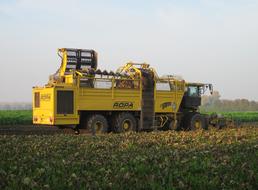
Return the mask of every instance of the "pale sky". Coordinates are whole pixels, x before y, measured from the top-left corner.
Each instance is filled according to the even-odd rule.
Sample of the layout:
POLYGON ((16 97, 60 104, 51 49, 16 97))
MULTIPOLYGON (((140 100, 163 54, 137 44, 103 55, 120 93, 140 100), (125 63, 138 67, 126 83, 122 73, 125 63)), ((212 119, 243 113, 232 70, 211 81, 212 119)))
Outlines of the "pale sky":
POLYGON ((128 61, 146 62, 152 65, 160 75, 169 74, 182 75, 186 81, 212 83, 215 90, 219 91, 223 99, 245 98, 258 101, 258 0, 132 0, 128 1, 110 0, 6 0, 0 0, 0 37, 1 75, 0 102, 31 101, 32 96, 31 92, 32 86, 47 84, 48 76, 56 71, 60 64, 60 60, 56 53, 57 48, 65 47, 74 48, 95 49, 99 56, 99 65, 100 69, 115 70, 128 61))

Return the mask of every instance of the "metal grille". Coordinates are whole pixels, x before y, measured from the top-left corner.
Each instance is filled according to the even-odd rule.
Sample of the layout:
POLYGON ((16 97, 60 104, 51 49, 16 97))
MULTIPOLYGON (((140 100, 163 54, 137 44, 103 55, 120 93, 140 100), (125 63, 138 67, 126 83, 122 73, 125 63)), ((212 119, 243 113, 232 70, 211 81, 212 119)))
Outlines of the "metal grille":
POLYGON ((88 68, 92 68, 96 69, 97 67, 97 54, 94 50, 90 50, 72 49, 66 49, 67 53, 67 63, 66 72, 70 72, 71 68, 73 70, 78 70, 88 68))
POLYGON ((40 92, 35 92, 34 95, 34 106, 35 108, 39 108, 40 106, 40 92))
POLYGON ((74 101, 74 96, 73 91, 57 91, 57 114, 73 114, 74 103, 73 99, 74 101))

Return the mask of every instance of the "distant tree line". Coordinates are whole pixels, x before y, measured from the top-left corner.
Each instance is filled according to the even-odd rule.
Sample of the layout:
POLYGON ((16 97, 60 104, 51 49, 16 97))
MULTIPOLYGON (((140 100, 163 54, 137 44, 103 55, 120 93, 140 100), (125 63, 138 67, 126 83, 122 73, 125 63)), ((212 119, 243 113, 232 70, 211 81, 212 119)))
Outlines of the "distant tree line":
POLYGON ((250 101, 246 99, 242 99, 230 100, 220 99, 221 96, 220 95, 218 91, 214 91, 214 93, 213 94, 208 96, 206 95, 205 94, 202 98, 202 103, 201 110, 207 112, 222 112, 241 111, 258 111, 258 102, 254 101, 250 101))
POLYGON ((0 103, 0 110, 31 110, 32 108, 32 104, 30 103, 23 102, 21 103, 0 103))

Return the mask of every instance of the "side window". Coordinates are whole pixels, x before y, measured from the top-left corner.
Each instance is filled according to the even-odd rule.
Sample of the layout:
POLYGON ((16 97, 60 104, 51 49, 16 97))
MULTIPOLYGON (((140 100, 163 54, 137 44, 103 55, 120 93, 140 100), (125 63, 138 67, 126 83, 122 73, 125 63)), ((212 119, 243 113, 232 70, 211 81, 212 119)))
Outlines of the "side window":
POLYGON ((80 87, 82 87, 93 88, 94 86, 94 79, 82 78, 80 80, 80 87))
POLYGON ((171 91, 170 85, 169 82, 157 82, 156 85, 156 90, 159 91, 171 91))
POLYGON ((180 82, 179 83, 178 81, 176 86, 174 81, 172 81, 171 80, 170 85, 172 91, 177 91, 175 90, 180 91, 184 91, 185 90, 184 87, 184 83, 180 82))
POLYGON ((111 89, 112 87, 112 81, 110 80, 95 80, 94 85, 95 88, 106 89, 111 89))

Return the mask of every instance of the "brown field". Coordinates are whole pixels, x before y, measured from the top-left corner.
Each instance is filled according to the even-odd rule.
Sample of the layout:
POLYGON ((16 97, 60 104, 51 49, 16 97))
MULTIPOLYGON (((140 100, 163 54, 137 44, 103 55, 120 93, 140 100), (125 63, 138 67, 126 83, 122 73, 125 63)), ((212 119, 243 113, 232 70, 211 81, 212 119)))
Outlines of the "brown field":
MULTIPOLYGON (((61 129, 55 126, 39 125, 0 125, 0 135, 46 135, 65 134, 74 134, 74 130, 71 128, 63 128, 61 129)), ((246 123, 242 122, 242 123, 235 124, 234 128, 247 127, 258 127, 258 122, 250 122, 246 123)), ((80 134, 88 134, 88 131, 84 129, 80 129, 80 134)), ((208 128, 211 129, 212 127, 208 128)))

